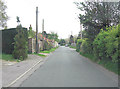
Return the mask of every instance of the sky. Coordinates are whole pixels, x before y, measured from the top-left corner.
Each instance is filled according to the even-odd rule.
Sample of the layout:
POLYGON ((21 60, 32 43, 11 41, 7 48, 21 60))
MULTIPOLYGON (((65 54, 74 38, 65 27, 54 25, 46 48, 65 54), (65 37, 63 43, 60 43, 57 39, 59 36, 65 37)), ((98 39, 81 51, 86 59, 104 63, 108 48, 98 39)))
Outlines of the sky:
POLYGON ((80 23, 78 18, 78 14, 81 13, 80 10, 78 10, 76 6, 73 2, 80 2, 84 0, 6 0, 7 10, 7 14, 9 17, 9 19, 7 23, 8 28, 13 28, 17 26, 16 17, 17 15, 20 19, 21 23, 23 27, 29 28, 30 25, 30 23, 34 31, 36 30, 36 7, 38 7, 38 12, 39 10, 38 17, 38 32, 41 32, 42 30, 42 19, 44 19, 44 30, 48 33, 53 32, 57 33, 60 39, 63 38, 68 38, 71 34, 74 35, 78 35, 78 34, 80 30, 80 23))

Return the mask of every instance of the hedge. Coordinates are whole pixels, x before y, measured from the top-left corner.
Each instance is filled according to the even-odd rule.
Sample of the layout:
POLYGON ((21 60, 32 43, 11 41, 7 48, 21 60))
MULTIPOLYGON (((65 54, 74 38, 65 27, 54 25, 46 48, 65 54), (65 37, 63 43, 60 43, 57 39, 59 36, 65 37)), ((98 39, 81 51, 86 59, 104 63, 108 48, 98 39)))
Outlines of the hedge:
POLYGON ((80 47, 82 43, 83 40, 81 39, 77 39, 76 50, 78 53, 80 51, 80 47))
POLYGON ((118 44, 119 46, 120 44, 118 40, 119 37, 120 39, 118 32, 119 29, 120 31, 120 25, 116 25, 118 26, 109 27, 108 26, 107 31, 103 31, 103 30, 102 28, 99 34, 98 34, 93 43, 94 47, 94 53, 96 58, 99 59, 103 59, 107 58, 111 60, 116 63, 117 61, 118 63, 118 56, 119 58, 118 51, 120 51, 118 48, 118 44))
POLYGON ((84 38, 80 47, 80 52, 85 53, 92 53, 92 44, 89 40, 88 38, 84 38))
POLYGON ((92 53, 93 49, 92 51, 92 44, 89 40, 88 38, 83 38, 85 39, 79 39, 77 40, 76 49, 77 52, 88 53, 92 53))

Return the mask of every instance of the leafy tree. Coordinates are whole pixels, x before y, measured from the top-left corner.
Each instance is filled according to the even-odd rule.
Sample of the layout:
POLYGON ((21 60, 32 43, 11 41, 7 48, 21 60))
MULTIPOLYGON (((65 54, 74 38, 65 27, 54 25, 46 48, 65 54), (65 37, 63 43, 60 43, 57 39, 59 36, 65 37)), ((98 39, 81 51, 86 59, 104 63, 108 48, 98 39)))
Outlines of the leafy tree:
POLYGON ((92 42, 94 39, 100 31, 101 28, 103 28, 103 30, 106 30, 106 26, 110 27, 109 26, 117 25, 119 22, 120 16, 119 3, 117 2, 88 2, 76 3, 78 2, 74 3, 78 6, 78 10, 79 8, 80 10, 86 12, 83 14, 79 14, 79 17, 80 21, 83 25, 83 26, 85 29, 87 33, 86 36, 87 34, 87 38, 89 38, 92 42))
POLYGON ((6 11, 5 11, 7 7, 3 1, 4 0, 0 0, 0 28, 5 28, 7 25, 8 15, 7 17, 6 11))
POLYGON ((59 40, 58 41, 58 37, 57 33, 52 32, 49 34, 47 34, 47 38, 49 39, 53 39, 58 42, 59 40))
POLYGON ((116 25, 120 22, 119 18, 120 20, 120 7, 119 9, 120 3, 116 2, 102 2, 98 1, 100 2, 84 2, 80 3, 76 2, 75 3, 77 6, 79 10, 84 11, 84 14, 79 14, 80 23, 83 24, 84 30, 85 28, 85 33, 84 37, 89 39, 87 40, 89 41, 87 41, 90 47, 91 47, 91 51, 93 51, 93 42, 97 35, 99 34, 100 30, 101 29, 106 30, 106 27, 110 27, 111 26, 116 25))
POLYGON ((21 25, 18 25, 17 28, 17 33, 14 39, 15 40, 14 45, 13 57, 16 59, 20 59, 23 60, 27 58, 27 53, 28 47, 27 36, 26 38, 27 34, 27 32, 26 34, 24 30, 23 30, 21 25))

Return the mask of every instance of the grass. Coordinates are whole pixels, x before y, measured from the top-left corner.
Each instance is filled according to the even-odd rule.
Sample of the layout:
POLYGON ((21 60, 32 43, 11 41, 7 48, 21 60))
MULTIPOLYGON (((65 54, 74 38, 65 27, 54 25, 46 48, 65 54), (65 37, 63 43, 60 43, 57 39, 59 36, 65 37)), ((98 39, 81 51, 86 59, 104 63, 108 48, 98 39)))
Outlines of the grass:
POLYGON ((76 49, 76 47, 70 46, 68 47, 75 49, 76 49))
POLYGON ((49 53, 54 51, 59 47, 54 47, 56 48, 52 48, 48 51, 49 50, 41 51, 39 52, 42 53, 49 53))
POLYGON ((34 54, 42 57, 46 57, 46 55, 34 53, 34 54))
MULTIPOLYGON (((41 51, 39 52, 42 53, 49 53, 54 51, 59 47, 54 47, 56 48, 52 48, 48 51, 49 50, 41 51)), ((46 57, 46 55, 40 54, 38 54, 34 53, 34 54, 42 57, 46 57)))
POLYGON ((120 75, 120 72, 117 71, 120 71, 120 69, 118 67, 118 63, 114 63, 108 59, 97 60, 94 56, 93 54, 84 54, 80 52, 81 55, 88 58, 93 61, 96 62, 96 63, 101 65, 105 68, 119 75, 120 75))
POLYGON ((12 55, 13 54, 0 54, 0 59, 7 61, 17 61, 18 63, 18 59, 14 59, 12 55))

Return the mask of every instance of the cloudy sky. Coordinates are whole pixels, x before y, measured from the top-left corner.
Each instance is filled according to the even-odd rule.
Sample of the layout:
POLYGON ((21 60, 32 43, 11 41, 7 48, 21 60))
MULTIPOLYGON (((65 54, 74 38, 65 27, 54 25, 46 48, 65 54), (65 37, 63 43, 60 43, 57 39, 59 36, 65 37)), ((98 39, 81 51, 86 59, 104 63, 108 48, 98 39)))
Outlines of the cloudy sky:
POLYGON ((10 18, 7 23, 8 27, 9 28, 13 28, 17 26, 16 17, 17 16, 21 17, 20 18, 21 23, 23 27, 29 28, 30 24, 32 25, 33 30, 35 30, 36 22, 36 6, 38 6, 39 13, 38 14, 38 31, 41 32, 42 30, 42 19, 44 19, 44 23, 45 27, 44 30, 48 33, 52 31, 58 33, 60 39, 61 38, 68 38, 72 30, 72 35, 76 35, 78 34, 80 30, 79 19, 77 17, 80 12, 77 8, 75 4, 73 2, 79 1, 79 2, 84 0, 6 0, 6 4, 8 8, 7 9, 7 13, 10 18))

